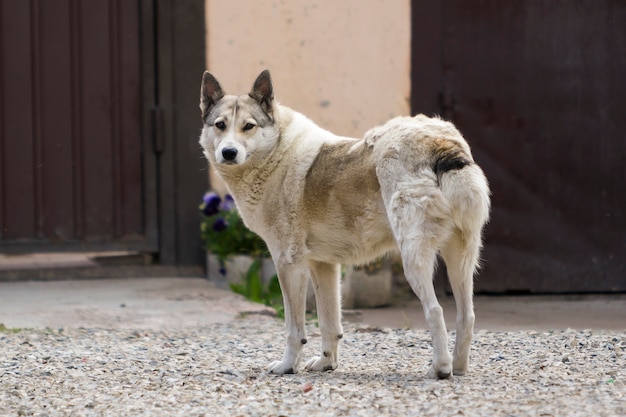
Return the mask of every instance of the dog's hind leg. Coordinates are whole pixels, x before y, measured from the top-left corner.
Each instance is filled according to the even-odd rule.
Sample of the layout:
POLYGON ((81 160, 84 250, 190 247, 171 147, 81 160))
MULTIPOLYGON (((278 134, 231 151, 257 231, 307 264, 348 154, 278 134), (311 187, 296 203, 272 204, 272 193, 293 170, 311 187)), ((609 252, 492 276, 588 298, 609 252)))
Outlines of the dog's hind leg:
POLYGON ((330 264, 311 261, 311 274, 316 297, 317 312, 318 316, 322 339, 322 355, 318 357, 313 358, 306 363, 305 369, 312 371, 323 371, 336 369, 338 365, 338 344, 343 335, 341 320, 340 283, 340 265, 336 264, 330 264))
POLYGON ((480 234, 476 232, 475 236, 467 236, 457 229, 442 249, 441 254, 446 264, 448 275, 455 299, 457 312, 456 319, 456 340, 453 357, 453 369, 454 375, 464 375, 468 369, 470 346, 473 335, 475 318, 473 302, 473 277, 478 261, 480 246, 480 234))
POLYGON ((406 172, 401 165, 390 163, 379 167, 378 174, 383 198, 392 229, 401 252, 406 277, 412 288, 421 301, 426 320, 432 336, 434 355, 432 366, 428 374, 430 378, 446 379, 452 375, 452 358, 448 350, 448 338, 442 309, 436 297, 433 282, 434 267, 438 250, 448 238, 453 226, 447 202, 436 185, 436 179, 431 172, 406 172))
POLYGON ((305 324, 306 292, 309 276, 309 270, 308 266, 302 262, 295 264, 291 263, 287 264, 281 264, 279 260, 277 267, 279 280, 284 302, 286 327, 287 329, 287 345, 282 360, 271 363, 269 367, 269 372, 280 375, 285 374, 297 373, 302 349, 303 345, 307 343, 305 336, 305 324))
POLYGON ((420 299, 432 339, 434 355, 432 365, 428 373, 429 378, 447 379, 452 375, 452 358, 448 350, 448 340, 446 327, 443 314, 443 310, 436 297, 433 282, 434 265, 436 260, 436 251, 431 247, 417 239, 401 245, 405 275, 413 290, 420 299))

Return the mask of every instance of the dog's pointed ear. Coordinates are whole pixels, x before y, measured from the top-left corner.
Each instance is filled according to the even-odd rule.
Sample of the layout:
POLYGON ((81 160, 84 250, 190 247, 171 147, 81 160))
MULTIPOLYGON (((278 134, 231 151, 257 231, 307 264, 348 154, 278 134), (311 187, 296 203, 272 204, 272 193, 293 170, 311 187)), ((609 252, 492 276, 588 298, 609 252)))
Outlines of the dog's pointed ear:
POLYGON ((219 83, 213 75, 207 71, 205 71, 202 78, 201 88, 200 103, 200 107, 202 114, 203 119, 207 116, 211 107, 219 100, 225 95, 219 83))
POLYGON ((272 112, 272 102, 274 98, 273 92, 273 88, 270 73, 268 70, 263 70, 260 74, 255 81, 249 96, 256 100, 261 106, 266 113, 271 114, 272 112))

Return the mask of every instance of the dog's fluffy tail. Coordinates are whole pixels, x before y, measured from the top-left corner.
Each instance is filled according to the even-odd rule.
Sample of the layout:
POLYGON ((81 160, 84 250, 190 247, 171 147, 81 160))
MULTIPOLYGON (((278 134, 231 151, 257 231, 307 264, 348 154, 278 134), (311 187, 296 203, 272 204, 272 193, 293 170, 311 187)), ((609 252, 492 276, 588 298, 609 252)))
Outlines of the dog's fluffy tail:
MULTIPOLYGON (((474 161, 468 144, 453 124, 437 118, 432 118, 422 115, 411 117, 399 117, 392 119, 385 124, 372 129, 365 134, 365 144, 374 147, 377 160, 377 170, 381 187, 385 181, 396 181, 407 176, 414 176, 416 181, 432 181, 431 185, 438 188, 444 196, 450 211, 450 215, 463 240, 480 240, 482 229, 488 219, 490 208, 489 187, 484 173, 474 161), (419 171, 426 175, 420 178, 419 171), (387 173, 381 176, 381 172, 387 173)), ((396 189, 390 186, 389 190, 396 189)))
POLYGON ((432 142, 430 162, 431 168, 436 176, 439 187, 449 203, 453 220, 457 227, 464 234, 480 236, 482 228, 489 218, 490 204, 490 193, 487 180, 482 170, 474 161, 467 143, 459 132, 451 123, 438 119, 431 119, 418 115, 416 120, 429 125, 437 133, 429 138, 432 142))
POLYGON ((440 162, 439 172, 436 171, 441 192, 449 203, 450 213, 457 230, 461 251, 466 252, 463 259, 465 265, 461 268, 475 272, 479 265, 479 253, 482 246, 482 229, 489 219, 490 205, 490 193, 486 177, 478 165, 472 161, 466 159, 461 155, 450 157, 448 161, 440 162))
POLYGON ((459 170, 473 163, 471 156, 467 155, 466 151, 461 147, 459 143, 449 140, 434 140, 437 144, 434 150, 431 159, 432 169, 435 173, 439 181, 441 181, 442 175, 450 171, 459 170))
POLYGON ((473 162, 467 163, 462 160, 455 160, 457 165, 463 164, 462 168, 452 169, 437 173, 439 180, 439 185, 442 192, 449 202, 452 216, 455 223, 460 230, 469 232, 480 231, 489 218, 490 205, 489 190, 488 184, 485 176, 479 166, 473 162))

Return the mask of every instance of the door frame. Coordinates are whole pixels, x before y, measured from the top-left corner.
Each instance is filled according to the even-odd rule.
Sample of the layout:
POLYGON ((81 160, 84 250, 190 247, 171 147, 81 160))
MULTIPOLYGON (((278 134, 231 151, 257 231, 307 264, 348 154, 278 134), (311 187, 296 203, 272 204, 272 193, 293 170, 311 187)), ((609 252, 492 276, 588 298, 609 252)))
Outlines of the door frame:
POLYGON ((161 264, 172 265, 198 265, 206 263, 206 255, 203 249, 199 231, 201 217, 198 208, 203 194, 208 188, 208 165, 201 152, 198 144, 201 122, 199 107, 199 88, 202 74, 206 67, 205 0, 141 0, 142 35, 143 91, 143 102, 146 107, 142 114, 146 141, 151 143, 152 154, 146 155, 145 170, 146 204, 152 211, 146 213, 148 220, 154 222, 155 227, 149 238, 158 240, 158 259, 161 264))

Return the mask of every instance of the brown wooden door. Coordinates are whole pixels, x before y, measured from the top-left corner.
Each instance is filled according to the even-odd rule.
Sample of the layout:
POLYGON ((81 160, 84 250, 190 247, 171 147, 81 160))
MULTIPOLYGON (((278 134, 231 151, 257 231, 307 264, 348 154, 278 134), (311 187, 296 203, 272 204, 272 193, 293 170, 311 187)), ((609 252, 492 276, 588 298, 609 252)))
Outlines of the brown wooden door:
POLYGON ((567 1, 475 1, 447 0, 436 5, 414 0, 413 110, 417 112, 438 110, 457 124, 472 146, 477 160, 484 167, 493 191, 492 219, 486 230, 485 266, 477 281, 477 290, 485 292, 593 292, 626 291, 626 30, 626 3, 614 0, 573 2, 567 1), (428 63, 429 56, 438 62, 428 63))
POLYGON ((144 157, 151 155, 142 139, 142 92, 140 74, 140 8, 137 1, 109 0, 87 2, 74 0, 19 1, 0 0, 0 246, 6 250, 127 249, 153 251, 157 249, 155 223, 147 214, 155 208, 146 206, 146 201, 155 201, 147 193, 144 180, 144 157))

